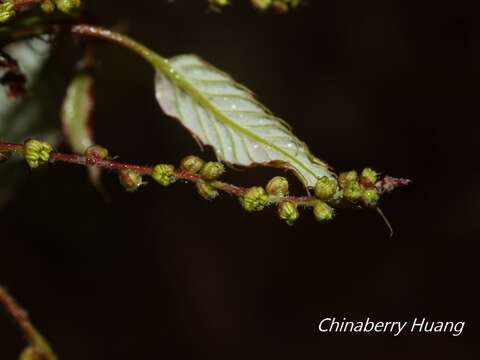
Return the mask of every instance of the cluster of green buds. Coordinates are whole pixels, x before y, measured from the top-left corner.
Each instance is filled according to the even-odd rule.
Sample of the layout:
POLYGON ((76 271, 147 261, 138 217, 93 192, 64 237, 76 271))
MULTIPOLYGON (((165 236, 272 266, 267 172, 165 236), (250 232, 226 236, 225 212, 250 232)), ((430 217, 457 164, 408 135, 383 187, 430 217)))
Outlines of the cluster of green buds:
POLYGON ((320 222, 326 222, 331 221, 334 217, 335 213, 333 208, 328 204, 338 196, 338 184, 336 179, 324 176, 317 180, 314 190, 315 195, 319 200, 313 205, 313 212, 316 219, 320 222))
POLYGON ((109 158, 108 150, 100 146, 96 145, 87 148, 82 158, 77 155, 69 156, 65 154, 53 153, 53 147, 49 143, 31 138, 22 145, 14 144, 4 144, 0 153, 0 162, 8 160, 11 152, 23 152, 24 158, 32 169, 50 161, 63 161, 76 163, 84 165, 106 167, 112 170, 117 169, 120 183, 129 192, 134 192, 145 183, 141 175, 149 175, 157 182, 163 186, 167 186, 173 183, 178 179, 194 182, 198 192, 204 199, 213 200, 218 196, 220 190, 237 196, 241 206, 248 212, 256 212, 261 211, 269 205, 276 205, 278 209, 278 216, 289 225, 293 225, 299 217, 299 207, 312 208, 315 218, 320 222, 329 222, 335 217, 335 208, 347 205, 355 207, 376 208, 391 230, 390 224, 379 208, 380 194, 391 191, 397 187, 408 185, 411 180, 394 178, 385 176, 379 179, 378 173, 370 168, 363 169, 360 175, 355 171, 344 172, 336 176, 325 176, 318 178, 313 189, 314 195, 299 197, 289 195, 289 181, 280 175, 271 179, 265 187, 257 186, 246 188, 240 187, 216 180, 226 171, 222 163, 213 161, 207 162, 196 156, 187 156, 181 162, 178 169, 169 164, 159 164, 151 168, 118 163, 109 158))
POLYGON ((71 15, 76 13, 82 6, 82 0, 43 0, 41 3, 41 8, 44 12, 48 13, 53 12, 56 8, 62 12, 71 15))
MULTIPOLYGON (((225 168, 223 164, 218 162, 206 162, 197 156, 191 155, 184 158, 180 163, 179 171, 192 175, 202 177, 196 180, 196 188, 199 194, 204 198, 208 200, 212 200, 217 197, 219 193, 214 186, 215 180, 225 172, 225 168)), ((151 175, 153 179, 163 186, 167 186, 176 181, 175 168, 173 165, 165 164, 159 164, 154 167, 151 175)))
POLYGON ((289 190, 289 184, 287 179, 280 176, 278 176, 271 179, 268 183, 265 188, 256 186, 248 189, 239 197, 240 205, 246 210, 250 212, 255 212, 260 211, 270 204, 278 204, 278 214, 280 218, 290 225, 293 225, 299 217, 299 214, 297 204, 288 200, 289 190))
POLYGON ((315 192, 318 198, 313 201, 309 199, 306 204, 297 198, 289 197, 289 184, 287 178, 278 176, 271 179, 265 188, 259 187, 253 187, 247 190, 240 198, 241 205, 248 211, 258 211, 263 210, 268 204, 278 204, 278 216, 289 225, 293 225, 300 216, 298 208, 301 205, 313 207, 313 212, 317 220, 321 222, 331 221, 334 215, 334 210, 327 202, 334 199, 337 192, 337 181, 326 177, 319 180, 315 188, 315 192))
POLYGON ((225 172, 225 168, 223 164, 218 162, 206 162, 197 156, 191 155, 183 159, 180 164, 180 169, 191 175, 195 175, 199 174, 202 178, 196 182, 196 189, 200 196, 207 200, 214 200, 219 194, 219 193, 214 186, 214 182, 225 172))
POLYGON ((295 8, 299 6, 302 2, 302 0, 251 0, 252 5, 256 8, 262 11, 272 9, 279 13, 283 13, 287 12, 291 8, 295 8))
POLYGON ((360 175, 355 171, 344 172, 339 175, 338 180, 341 189, 343 193, 343 198, 348 201, 355 204, 359 203, 368 208, 374 208, 377 206, 380 199, 380 195, 378 191, 375 187, 378 178, 378 174, 373 170, 369 168, 364 168, 360 175))
POLYGON ((334 215, 334 210, 330 204, 343 200, 355 205, 361 205, 368 208, 376 208, 381 197, 375 186, 377 181, 378 175, 375 171, 369 168, 365 168, 360 175, 355 171, 349 171, 340 174, 337 179, 324 176, 318 180, 314 189, 315 195, 319 200, 314 206, 314 214, 317 220, 322 221, 329 221, 333 219, 334 215))
POLYGON ((282 199, 287 196, 289 192, 289 184, 287 179, 277 176, 270 180, 265 188, 256 186, 248 189, 238 198, 241 205, 246 211, 253 212, 261 211, 268 205, 271 203, 279 203, 279 216, 289 224, 293 224, 298 217, 298 212, 295 204, 282 199))
MULTIPOLYGON (((60 11, 69 15, 73 15, 77 14, 82 7, 82 0, 38 0, 34 2, 31 2, 39 4, 42 11, 48 14, 52 12, 56 9, 60 11)), ((9 21, 16 15, 15 6, 15 0, 0 0, 0 23, 4 23, 9 21)))
POLYGON ((278 176, 271 179, 268 183, 266 187, 266 191, 274 201, 276 199, 278 203, 278 213, 279 217, 283 220, 289 225, 293 225, 299 217, 299 213, 297 204, 293 202, 286 199, 289 194, 289 184, 287 179, 280 176, 278 176))
POLYGON ((15 16, 15 8, 13 2, 13 0, 1 0, 0 3, 0 23, 4 23, 9 21, 9 20, 15 16))

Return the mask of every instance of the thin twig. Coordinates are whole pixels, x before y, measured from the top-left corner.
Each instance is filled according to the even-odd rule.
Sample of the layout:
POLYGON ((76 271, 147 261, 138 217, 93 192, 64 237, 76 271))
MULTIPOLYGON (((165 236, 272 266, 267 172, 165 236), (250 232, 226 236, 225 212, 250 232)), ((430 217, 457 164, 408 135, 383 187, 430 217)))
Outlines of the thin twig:
MULTIPOLYGON (((82 155, 61 153, 59 152, 52 152, 50 155, 50 162, 61 162, 80 165, 97 167, 112 171, 132 170, 141 175, 151 175, 153 171, 153 166, 144 166, 121 162, 111 159, 106 159, 88 158, 82 155)), ((236 196, 241 196, 249 189, 247 188, 220 181, 214 181, 210 184, 217 189, 229 194, 236 196)), ((175 178, 194 183, 204 179, 200 174, 193 174, 181 169, 175 169, 175 178)), ((287 200, 302 205, 308 205, 319 200, 314 197, 301 197, 289 196, 282 198, 283 201, 287 200)), ((20 144, 4 143, 0 143, 0 152, 10 152, 23 153, 24 146, 20 144)))
POLYGON ((45 360, 57 360, 57 358, 44 338, 38 331, 31 322, 27 314, 6 290, 0 286, 0 306, 4 308, 7 313, 11 316, 24 335, 30 346, 26 351, 34 352, 38 359, 45 360))
MULTIPOLYGON (((154 168, 153 166, 144 166, 121 162, 109 158, 105 159, 91 158, 82 155, 53 152, 50 155, 50 162, 61 162, 87 166, 97 167, 112 171, 132 170, 141 175, 151 175, 154 168)), ((311 206, 318 202, 318 198, 311 196, 288 196, 284 197, 271 197, 270 203, 279 203, 283 201, 289 201, 298 205, 311 206)), ((404 179, 398 179, 390 177, 386 177, 387 181, 382 180, 374 184, 380 193, 390 192, 397 187, 408 185, 409 181, 404 179)), ((247 188, 220 181, 214 181, 210 184, 215 188, 224 192, 238 197, 243 195, 249 190, 247 188)), ((202 180, 207 180, 199 174, 193 174, 181 169, 175 169, 175 175, 176 179, 185 180, 185 181, 195 183, 202 180)), ((5 153, 14 152, 22 153, 24 148, 23 144, 0 143, 0 151, 5 153)), ((339 204, 332 203, 334 206, 339 204)))

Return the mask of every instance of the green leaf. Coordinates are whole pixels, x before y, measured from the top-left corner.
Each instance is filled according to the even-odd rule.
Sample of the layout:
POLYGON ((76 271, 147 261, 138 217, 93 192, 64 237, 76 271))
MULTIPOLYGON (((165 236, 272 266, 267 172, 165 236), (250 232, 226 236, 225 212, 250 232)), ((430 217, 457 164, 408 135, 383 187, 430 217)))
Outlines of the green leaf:
MULTIPOLYGON (((30 94, 13 99, 7 97, 5 89, 0 88, 0 138, 2 141, 23 142, 25 133, 35 125, 36 119, 35 112, 39 109, 35 109, 36 105, 30 106, 26 108, 25 104, 32 104, 34 102, 30 94)), ((39 73, 49 56, 51 46, 46 41, 39 39, 35 39, 14 43, 2 49, 18 61, 21 71, 27 76, 27 90, 31 92, 39 73)))
MULTIPOLYGON (((93 95, 94 78, 88 68, 85 64, 79 63, 79 70, 68 86, 66 95, 63 102, 61 115, 64 135, 73 151, 79 154, 83 154, 87 148, 95 144, 91 128, 91 119, 95 103, 93 95)), ((97 189, 103 191, 100 183, 101 169, 94 167, 89 167, 88 170, 90 180, 97 189)))
POLYGON ((86 149, 94 144, 92 133, 90 126, 90 120, 94 105, 92 96, 93 86, 93 77, 85 71, 82 71, 75 76, 68 87, 66 95, 63 103, 61 116, 65 135, 73 151, 80 154, 84 153, 86 149))
POLYGON ((294 135, 288 125, 259 103, 248 89, 237 83, 227 74, 206 63, 195 55, 182 55, 163 62, 158 60, 156 80, 156 97, 165 113, 178 119, 201 143, 212 146, 219 160, 230 164, 243 166, 264 165, 291 169, 307 187, 314 187, 317 179, 323 176, 336 177, 334 173, 330 171, 328 165, 312 155, 305 144, 294 135))

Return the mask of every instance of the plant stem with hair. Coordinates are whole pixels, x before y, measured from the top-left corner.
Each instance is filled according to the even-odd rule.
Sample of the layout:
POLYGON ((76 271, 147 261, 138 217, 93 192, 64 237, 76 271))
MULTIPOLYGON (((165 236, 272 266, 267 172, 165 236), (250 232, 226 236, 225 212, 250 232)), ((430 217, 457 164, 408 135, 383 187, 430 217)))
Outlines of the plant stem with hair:
POLYGON ((24 336, 30 345, 25 349, 24 354, 30 354, 30 357, 26 356, 24 357, 28 359, 51 360, 57 360, 57 358, 50 346, 44 338, 34 326, 31 322, 27 314, 14 299, 4 288, 0 286, 0 304, 13 319, 24 335, 24 336))

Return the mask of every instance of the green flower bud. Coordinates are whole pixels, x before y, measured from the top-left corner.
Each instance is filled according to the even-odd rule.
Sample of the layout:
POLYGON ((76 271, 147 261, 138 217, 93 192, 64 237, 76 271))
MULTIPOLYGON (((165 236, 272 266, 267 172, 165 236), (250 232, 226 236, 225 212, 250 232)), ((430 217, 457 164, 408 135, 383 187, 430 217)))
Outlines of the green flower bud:
POLYGON ((82 5, 82 1, 80 0, 55 0, 55 3, 58 9, 63 12, 69 14, 75 13, 78 9, 80 9, 82 5))
POLYGON ((315 204, 315 205, 313 209, 314 215, 317 220, 321 222, 325 222, 330 221, 333 219, 334 215, 334 209, 327 204, 321 201, 320 201, 315 204))
POLYGON ((175 170, 173 165, 161 164, 155 166, 151 175, 154 180, 155 180, 163 186, 167 186, 174 182, 175 182, 175 170))
POLYGON ((223 174, 225 170, 225 168, 223 164, 218 162, 207 162, 201 170, 200 174, 207 180, 213 180, 217 178, 223 174))
POLYGON ((198 180, 200 181, 197 181, 196 186, 198 192, 204 199, 208 200, 212 200, 216 198, 219 194, 217 190, 210 184, 202 180, 198 180))
POLYGON ((363 190, 358 182, 351 182, 346 185, 346 186, 343 191, 343 197, 347 200, 354 202, 358 201, 362 195, 363 191, 363 190))
POLYGON ((50 154, 53 150, 52 146, 46 142, 32 139, 25 141, 24 148, 24 157, 27 162, 31 168, 37 168, 42 164, 48 162, 50 158, 50 154))
POLYGON ((121 184, 126 190, 128 192, 133 192, 137 190, 141 186, 143 182, 142 180, 142 176, 136 172, 128 169, 129 170, 121 170, 119 173, 119 180, 121 184))
POLYGON ((55 7, 54 3, 50 0, 44 0, 43 2, 42 0, 41 7, 42 11, 46 13, 50 13, 54 11, 55 9, 55 7))
POLYGON ((244 209, 250 212, 259 211, 263 210, 268 203, 269 198, 268 195, 262 187, 252 187, 246 191, 244 195, 239 198, 240 203, 244 209))
POLYGON ((315 193, 316 196, 320 199, 326 201, 330 200, 333 197, 337 190, 337 181, 334 179, 330 178, 326 176, 322 176, 317 182, 314 189, 315 193))
POLYGON ((202 168, 204 165, 204 161, 200 158, 196 156, 191 155, 186 157, 181 161, 181 165, 180 166, 182 170, 184 170, 189 173, 194 174, 198 173, 202 168))
POLYGON ((293 225, 295 222, 299 217, 299 213, 297 207, 297 205, 292 202, 286 201, 288 202, 283 202, 279 204, 278 209, 278 213, 281 219, 285 220, 288 225, 293 225))
POLYGON ((13 2, 12 0, 3 0, 0 4, 0 23, 4 23, 8 21, 15 16, 15 11, 14 7, 13 2))
POLYGON ((85 150, 84 154, 87 159, 87 163, 94 163, 99 160, 103 160, 107 158, 109 154, 108 150, 105 148, 101 146, 97 145, 92 145, 85 150))
POLYGON ((251 0, 252 5, 258 9, 262 10, 266 10, 267 9, 271 6, 272 2, 272 0, 251 0))
POLYGON ((266 187, 266 192, 271 195, 276 196, 284 196, 288 195, 289 189, 289 184, 287 179, 283 177, 279 176, 272 178, 269 182, 266 187))
POLYGON ((363 193, 361 197, 361 200, 364 205, 364 206, 368 207, 373 208, 377 206, 380 199, 380 195, 378 193, 375 189, 366 189, 363 193))
POLYGON ((349 183, 354 182, 355 182, 358 180, 358 176, 357 172, 353 170, 354 171, 345 172, 341 173, 338 177, 338 182, 340 186, 341 189, 345 189, 349 183))
POLYGON ((371 187, 376 183, 378 175, 376 171, 375 171, 370 168, 364 168, 360 176, 360 183, 365 187, 371 187))

